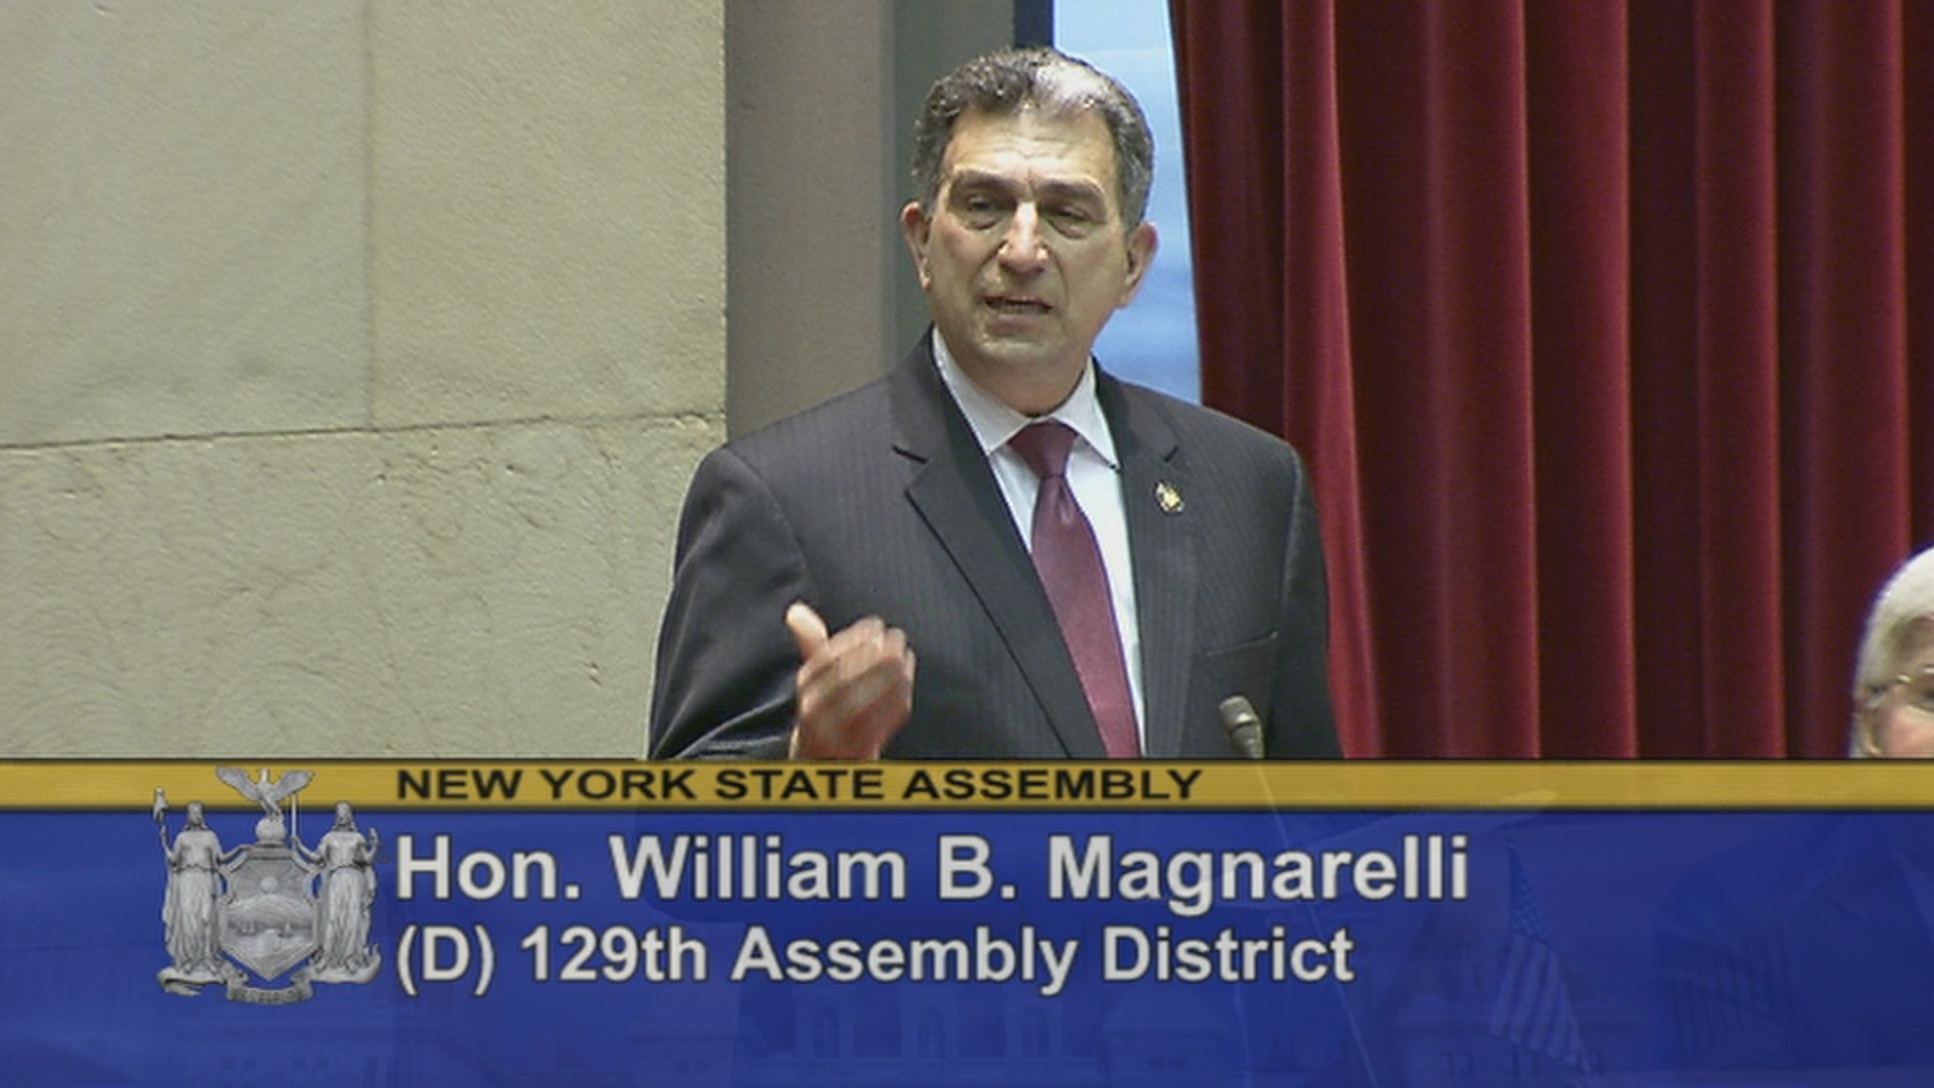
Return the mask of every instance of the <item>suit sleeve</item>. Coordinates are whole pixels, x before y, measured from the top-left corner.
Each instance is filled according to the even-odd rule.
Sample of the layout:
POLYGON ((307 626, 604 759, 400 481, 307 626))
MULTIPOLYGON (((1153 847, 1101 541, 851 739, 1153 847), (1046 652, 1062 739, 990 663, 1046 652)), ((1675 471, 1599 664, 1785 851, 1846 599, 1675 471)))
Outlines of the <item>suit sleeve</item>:
POLYGON ((1279 646, 1266 747, 1271 756, 1299 758, 1329 758, 1342 756, 1335 728, 1328 679, 1328 599, 1324 556, 1312 489, 1301 459, 1291 452, 1293 495, 1282 579, 1279 646))
POLYGON ((695 474, 680 518, 672 587, 659 637, 649 731, 649 751, 653 758, 784 758, 794 714, 794 677, 801 661, 782 617, 791 602, 811 598, 807 570, 795 533, 763 478, 729 446, 710 453, 695 474))

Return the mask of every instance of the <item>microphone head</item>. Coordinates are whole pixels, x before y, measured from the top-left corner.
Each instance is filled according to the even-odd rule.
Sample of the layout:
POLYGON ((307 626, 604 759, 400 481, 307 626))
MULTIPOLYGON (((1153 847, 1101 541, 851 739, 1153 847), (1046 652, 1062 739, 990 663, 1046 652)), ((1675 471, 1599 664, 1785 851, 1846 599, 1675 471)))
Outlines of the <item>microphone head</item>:
POLYGON ((1262 724, 1251 702, 1244 696, 1237 694, 1224 699, 1218 706, 1226 736, 1238 752, 1246 758, 1264 759, 1262 724))
POLYGON ((1225 698, 1219 705, 1219 711, 1224 723, 1225 731, 1230 731, 1245 723, 1260 724, 1259 718, 1251 702, 1245 696, 1238 694, 1225 698))

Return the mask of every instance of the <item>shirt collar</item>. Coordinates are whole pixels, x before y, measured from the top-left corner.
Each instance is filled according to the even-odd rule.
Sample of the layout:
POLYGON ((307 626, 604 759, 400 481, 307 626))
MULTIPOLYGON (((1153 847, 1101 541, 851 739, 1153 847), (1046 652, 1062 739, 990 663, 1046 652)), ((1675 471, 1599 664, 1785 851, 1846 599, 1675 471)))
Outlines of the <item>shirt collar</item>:
POLYGON ((1119 466, 1111 431, 1102 412, 1096 392, 1096 369, 1091 357, 1069 397, 1043 417, 1030 417, 1018 412, 981 387, 959 367, 936 328, 931 336, 934 358, 943 381, 957 403, 985 454, 991 455, 1028 424, 1050 418, 1066 424, 1114 470, 1119 466))

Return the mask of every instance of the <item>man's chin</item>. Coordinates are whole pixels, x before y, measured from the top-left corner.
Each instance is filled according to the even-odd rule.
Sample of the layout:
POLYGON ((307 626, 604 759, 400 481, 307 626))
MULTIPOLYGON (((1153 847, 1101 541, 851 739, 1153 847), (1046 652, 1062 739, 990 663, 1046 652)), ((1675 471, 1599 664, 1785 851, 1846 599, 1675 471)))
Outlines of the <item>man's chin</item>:
POLYGON ((1005 340, 982 341, 975 345, 976 366, 962 359, 963 365, 969 368, 1014 375, 1049 372, 1065 367, 1063 354, 1045 345, 1005 340))
POLYGON ((973 344, 974 349, 989 360, 1011 365, 1051 365, 1066 353, 1065 339, 1055 330, 1044 328, 1040 322, 1014 322, 1002 328, 1002 323, 991 323, 978 329, 973 344))

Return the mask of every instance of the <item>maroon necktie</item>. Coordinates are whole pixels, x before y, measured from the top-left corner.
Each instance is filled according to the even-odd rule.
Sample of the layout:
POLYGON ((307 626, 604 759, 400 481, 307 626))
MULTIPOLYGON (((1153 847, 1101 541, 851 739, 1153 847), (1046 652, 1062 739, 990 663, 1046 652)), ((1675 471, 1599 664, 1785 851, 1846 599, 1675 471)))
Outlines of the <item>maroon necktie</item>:
POLYGON ((1136 719, 1104 564, 1094 533, 1064 476, 1075 432, 1058 421, 1042 421, 1025 427, 1008 442, 1040 479, 1031 532, 1032 559, 1051 603, 1109 757, 1124 758, 1140 755, 1136 719))

